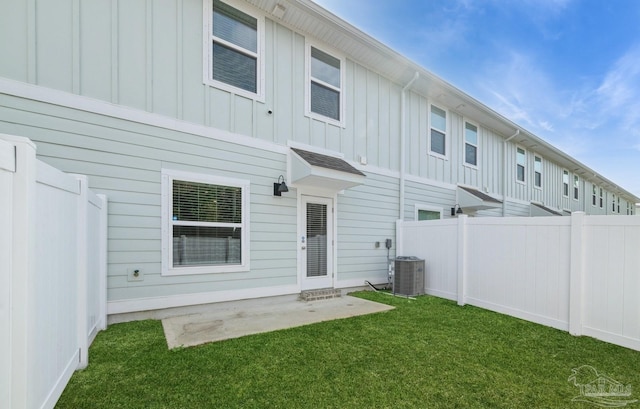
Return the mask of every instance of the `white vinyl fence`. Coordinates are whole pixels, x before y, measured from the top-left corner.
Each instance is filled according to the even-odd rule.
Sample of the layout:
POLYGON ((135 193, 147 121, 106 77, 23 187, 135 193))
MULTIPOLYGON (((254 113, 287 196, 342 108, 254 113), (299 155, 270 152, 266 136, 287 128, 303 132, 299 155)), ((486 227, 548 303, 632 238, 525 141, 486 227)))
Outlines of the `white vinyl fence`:
POLYGON ((574 335, 586 335, 640 351, 640 233, 640 216, 587 216, 579 211, 568 217, 505 218, 469 218, 463 215, 454 219, 413 222, 397 221, 397 256, 415 256, 425 259, 425 293, 457 301, 460 305, 469 304, 568 331, 574 335))
POLYGON ((107 202, 104 196, 96 195, 88 189, 86 177, 65 174, 36 159, 34 144, 27 139, 0 134, 0 402, 0 406, 16 408, 53 408, 75 369, 85 368, 88 363, 88 348, 98 331, 106 327, 106 220, 107 202))

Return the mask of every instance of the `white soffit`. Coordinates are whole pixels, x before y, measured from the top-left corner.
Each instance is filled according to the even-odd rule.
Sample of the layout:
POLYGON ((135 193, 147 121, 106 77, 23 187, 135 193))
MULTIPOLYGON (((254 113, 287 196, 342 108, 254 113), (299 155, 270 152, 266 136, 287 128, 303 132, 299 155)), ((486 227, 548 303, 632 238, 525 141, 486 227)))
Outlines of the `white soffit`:
POLYGON ((363 184, 365 181, 365 174, 356 169, 344 160, 340 158, 294 148, 292 148, 290 157, 291 159, 291 183, 297 186, 307 186, 334 191, 339 191, 363 184))
POLYGON ((458 186, 458 204, 463 211, 468 210, 483 210, 501 207, 502 202, 478 190, 462 186, 458 186))

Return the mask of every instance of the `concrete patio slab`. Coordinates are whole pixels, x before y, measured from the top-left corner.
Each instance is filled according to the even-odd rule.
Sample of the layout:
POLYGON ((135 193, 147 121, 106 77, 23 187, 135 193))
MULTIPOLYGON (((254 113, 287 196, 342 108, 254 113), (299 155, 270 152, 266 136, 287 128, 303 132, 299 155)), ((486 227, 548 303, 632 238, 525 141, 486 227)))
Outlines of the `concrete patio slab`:
POLYGON ((252 303, 242 304, 235 304, 233 308, 224 308, 214 311, 164 318, 162 322, 169 349, 191 346, 254 334, 272 331, 326 321, 363 315, 391 310, 395 307, 349 296, 345 296, 327 300, 307 302, 292 300, 276 304, 268 304, 264 305, 252 303))

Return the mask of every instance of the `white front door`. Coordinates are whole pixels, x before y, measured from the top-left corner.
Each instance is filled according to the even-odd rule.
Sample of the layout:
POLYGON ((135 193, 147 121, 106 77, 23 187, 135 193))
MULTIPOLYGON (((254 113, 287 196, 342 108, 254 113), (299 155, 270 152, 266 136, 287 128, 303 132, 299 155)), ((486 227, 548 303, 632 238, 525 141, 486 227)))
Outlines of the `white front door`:
POLYGON ((301 289, 305 290, 325 288, 333 288, 333 200, 329 198, 302 195, 302 214, 301 220, 302 234, 300 242, 301 254, 301 289))

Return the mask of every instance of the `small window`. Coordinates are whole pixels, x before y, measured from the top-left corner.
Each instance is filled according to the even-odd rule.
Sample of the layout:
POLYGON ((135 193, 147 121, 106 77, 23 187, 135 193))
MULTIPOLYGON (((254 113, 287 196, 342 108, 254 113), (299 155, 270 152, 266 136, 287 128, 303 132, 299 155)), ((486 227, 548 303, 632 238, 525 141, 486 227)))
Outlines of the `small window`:
POLYGON ((567 170, 563 170, 563 195, 564 197, 568 197, 569 195, 569 173, 567 170))
POLYGON ((617 200, 617 213, 620 213, 620 198, 618 195, 617 200))
POLYGON ((474 125, 465 121, 465 163, 473 166, 477 166, 478 136, 478 128, 474 125))
POLYGON ((430 151, 433 153, 444 156, 446 155, 446 111, 432 105, 431 107, 430 124, 430 151))
POLYGON ((574 175, 573 186, 573 196, 574 200, 578 200, 579 198, 579 183, 580 185, 579 177, 578 175, 574 175))
POLYGON ((419 221, 428 220, 437 220, 442 219, 442 208, 435 207, 426 205, 416 204, 415 207, 415 220, 419 221))
POLYGON ((615 213, 616 211, 616 195, 614 194, 612 194, 612 212, 615 213))
POLYGON ((437 220, 441 219, 441 213, 439 212, 427 210, 419 210, 418 213, 418 219, 419 221, 426 220, 437 220))
POLYGON ((525 183, 526 163, 526 151, 519 147, 517 147, 516 168, 516 177, 518 182, 525 183))
POLYGON ((542 158, 537 156, 534 156, 534 181, 535 187, 540 188, 542 187, 542 158))
POLYGON ((308 93, 309 97, 308 106, 308 111, 310 115, 317 115, 333 121, 340 122, 342 119, 343 77, 343 61, 313 46, 309 46, 309 70, 308 93))
POLYGON ((600 187, 599 190, 599 204, 600 208, 604 208, 604 197, 603 188, 600 187))
POLYGON ((597 188, 594 184, 594 186, 592 186, 592 206, 596 206, 597 204, 597 188))
POLYGON ((248 192, 249 186, 248 182, 164 170, 163 175, 163 214, 165 218, 163 232, 163 274, 190 274, 242 271, 248 270, 248 192))
POLYGON ((208 62, 208 70, 205 82, 223 89, 252 97, 260 96, 262 92, 261 87, 261 77, 262 65, 260 48, 262 24, 261 20, 220 0, 205 1, 208 9, 204 14, 209 17, 205 55, 208 62))

